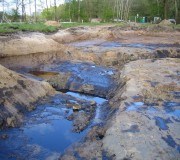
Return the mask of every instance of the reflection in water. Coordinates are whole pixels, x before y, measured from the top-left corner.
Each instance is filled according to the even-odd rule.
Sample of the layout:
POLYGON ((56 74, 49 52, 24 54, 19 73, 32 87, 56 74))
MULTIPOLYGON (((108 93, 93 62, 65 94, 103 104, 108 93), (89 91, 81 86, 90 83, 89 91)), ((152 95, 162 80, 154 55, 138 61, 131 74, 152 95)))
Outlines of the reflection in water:
MULTIPOLYGON (((49 103, 44 104, 38 106, 36 110, 28 114, 24 125, 19 128, 13 128, 5 130, 0 132, 0 138, 2 134, 7 134, 9 138, 4 140, 0 139, 0 159, 6 160, 7 159, 26 159, 28 156, 28 159, 46 159, 47 157, 55 159, 58 159, 61 153, 68 147, 73 143, 78 141, 82 139, 85 135, 88 129, 80 133, 76 133, 72 132, 72 121, 68 121, 66 118, 73 112, 72 109, 66 108, 63 104, 65 100, 61 97, 57 96, 54 96, 49 103)), ((71 92, 67 92, 67 94, 77 98, 77 99, 91 101, 95 101, 97 104, 96 116, 93 122, 97 124, 100 120, 101 115, 101 104, 107 101, 105 99, 71 92)), ((76 102, 74 99, 68 101, 76 102)))
MULTIPOLYGON (((36 110, 28 114, 28 119, 22 127, 18 128, 14 128, 5 130, 0 132, 0 136, 4 134, 7 134, 9 138, 5 140, 0 140, 0 159, 6 160, 10 157, 13 157, 10 159, 19 159, 17 158, 26 159, 27 156, 30 159, 43 159, 53 156, 56 160, 62 152, 69 146, 73 143, 81 139, 85 135, 86 131, 79 133, 74 133, 70 130, 72 130, 72 122, 65 119, 65 117, 72 113, 72 110, 64 107, 60 103, 59 105, 55 104, 55 105, 49 103, 49 104, 40 105, 36 110)), ((56 98, 59 98, 55 96, 53 102, 57 102, 56 98)))
POLYGON ((34 143, 39 145, 47 149, 49 148, 50 150, 58 152, 61 152, 66 148, 72 143, 76 141, 80 138, 81 138, 81 134, 73 133, 71 132, 72 124, 71 122, 66 120, 67 119, 63 119, 59 120, 53 120, 49 123, 45 124, 45 123, 40 124, 31 126, 32 127, 24 128, 24 134, 31 138, 31 139, 30 143, 34 144, 34 143))

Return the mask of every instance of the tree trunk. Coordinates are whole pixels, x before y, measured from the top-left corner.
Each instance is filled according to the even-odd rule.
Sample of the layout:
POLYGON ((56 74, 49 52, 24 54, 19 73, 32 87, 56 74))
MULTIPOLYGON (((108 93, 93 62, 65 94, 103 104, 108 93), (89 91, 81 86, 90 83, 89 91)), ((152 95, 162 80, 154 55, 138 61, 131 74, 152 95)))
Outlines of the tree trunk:
POLYGON ((46 6, 48 12, 48 4, 47 0, 46 1, 46 6))
POLYGON ((5 17, 4 18, 5 14, 5 4, 4 0, 2 1, 3 9, 2 21, 4 21, 5 17))
POLYGON ((29 0, 29 9, 30 17, 32 13, 31 12, 31 0, 29 0))
POLYGON ((22 0, 22 22, 24 22, 25 18, 25 12, 24 14, 25 10, 24 0, 22 0))
POLYGON ((167 9, 168 5, 167 2, 169 1, 165 0, 164 1, 164 19, 168 19, 167 13, 167 9))
POLYGON ((160 7, 159 0, 157 0, 158 12, 158 16, 160 16, 160 7))
POLYGON ((37 22, 37 11, 36 0, 34 0, 34 3, 35 7, 34 5, 35 9, 35 15, 34 13, 35 18, 35 22, 37 22))
POLYGON ((57 11, 56 0, 54 0, 54 18, 55 22, 57 19, 57 11))
POLYGON ((178 4, 177 0, 175 0, 175 15, 176 23, 179 24, 180 22, 180 17, 178 9, 178 4))
POLYGON ((78 0, 78 22, 80 22, 80 0, 78 0))

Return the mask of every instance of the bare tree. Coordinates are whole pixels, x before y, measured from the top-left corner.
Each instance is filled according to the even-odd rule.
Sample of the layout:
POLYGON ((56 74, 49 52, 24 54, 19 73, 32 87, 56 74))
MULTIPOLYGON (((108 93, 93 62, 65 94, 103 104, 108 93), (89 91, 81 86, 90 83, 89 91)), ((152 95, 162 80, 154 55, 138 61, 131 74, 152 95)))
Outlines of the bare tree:
POLYGON ((168 0, 163 0, 164 10, 164 19, 167 19, 167 12, 168 4, 168 0))
POLYGON ((24 15, 26 14, 25 11, 25 5, 24 0, 22 0, 21 4, 22 8, 21 7, 22 11, 22 16, 21 14, 22 18, 22 21, 25 21, 26 16, 24 15))
POLYGON ((78 0, 78 22, 80 22, 80 0, 78 0))
POLYGON ((114 7, 114 13, 116 13, 116 15, 117 21, 118 19, 123 20, 128 20, 129 14, 130 9, 132 0, 115 0, 114 7))
POLYGON ((4 20, 5 12, 5 0, 2 0, 2 5, 3 11, 2 20, 4 20))
POLYGON ((47 12, 49 8, 48 5, 48 0, 46 0, 46 6, 47 12))
POLYGON ((180 21, 180 19, 178 7, 178 1, 176 0, 174 0, 175 10, 175 18, 178 24, 180 21))
POLYGON ((31 0, 29 0, 29 11, 30 17, 32 13, 31 8, 31 0))
POLYGON ((57 9, 56 0, 54 0, 54 18, 55 22, 57 19, 57 9))
POLYGON ((34 16, 35 18, 35 22, 37 22, 37 5, 36 0, 34 0, 34 4, 35 12, 34 16))

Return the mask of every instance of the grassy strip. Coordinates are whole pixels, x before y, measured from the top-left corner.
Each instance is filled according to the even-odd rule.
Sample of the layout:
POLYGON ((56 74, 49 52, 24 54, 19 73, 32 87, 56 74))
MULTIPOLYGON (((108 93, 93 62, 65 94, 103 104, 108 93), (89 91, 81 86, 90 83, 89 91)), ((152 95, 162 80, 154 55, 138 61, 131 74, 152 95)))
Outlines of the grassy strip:
POLYGON ((61 28, 65 29, 68 28, 76 27, 85 26, 93 26, 91 27, 96 26, 107 25, 111 25, 116 23, 78 23, 74 22, 76 23, 61 23, 61 28))
MULTIPOLYGON (((19 31, 40 32, 49 33, 58 31, 60 29, 64 29, 73 27, 90 26, 110 25, 116 25, 117 27, 124 28, 128 27, 130 25, 127 23, 61 23, 61 27, 49 26, 46 25, 42 23, 31 23, 33 24, 25 23, 13 23, 9 24, 7 23, 3 23, 1 24, 0 25, 0 34, 7 33, 15 33, 19 31)), ((144 23, 146 24, 139 24, 138 28, 141 29, 145 29, 149 27, 151 28, 155 26, 154 24, 144 23)), ((174 29, 179 30, 180 30, 180 24, 176 25, 169 25, 172 26, 174 29)))
POLYGON ((9 24, 7 23, 4 23, 0 24, 0 33, 15 33, 19 31, 23 31, 36 32, 34 31, 48 33, 54 32, 59 30, 57 29, 64 29, 73 27, 84 26, 94 26, 110 24, 111 23, 61 23, 61 27, 48 26, 42 23, 31 23, 33 24, 25 23, 13 23, 9 24))
POLYGON ((13 23, 9 24, 7 23, 3 23, 1 24, 0 25, 0 33, 14 33, 20 31, 28 31, 32 32, 35 31, 48 33, 49 32, 54 32, 58 30, 60 28, 52 26, 47 26, 42 23, 31 24, 25 23, 13 23))

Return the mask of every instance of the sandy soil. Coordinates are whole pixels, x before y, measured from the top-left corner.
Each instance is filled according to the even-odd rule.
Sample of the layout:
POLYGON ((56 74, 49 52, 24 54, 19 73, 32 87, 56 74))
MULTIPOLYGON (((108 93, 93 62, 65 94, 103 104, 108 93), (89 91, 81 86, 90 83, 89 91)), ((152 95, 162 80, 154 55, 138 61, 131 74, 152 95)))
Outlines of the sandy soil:
POLYGON ((38 101, 42 97, 52 94, 54 90, 48 83, 44 82, 36 81, 36 80, 25 77, 25 76, 12 71, 0 65, 0 105, 1 109, 0 116, 0 126, 3 127, 8 127, 12 126, 12 127, 16 126, 21 122, 22 122, 23 111, 30 111, 34 109, 35 109, 33 103, 38 101))
POLYGON ((119 106, 119 110, 111 122, 112 126, 107 131, 103 140, 103 144, 104 148, 109 150, 111 154, 115 154, 117 159, 129 158, 137 160, 144 159, 176 159, 180 156, 179 151, 179 143, 180 145, 179 137, 180 133, 179 120, 179 105, 180 107, 179 98, 176 94, 180 92, 180 86, 178 70, 180 61, 177 59, 163 59, 154 61, 150 60, 141 60, 128 63, 124 68, 121 75, 121 78, 126 78, 127 80, 125 89, 121 97, 123 100, 120 105, 116 100, 120 98, 118 92, 113 101, 113 106, 115 105, 119 106))

